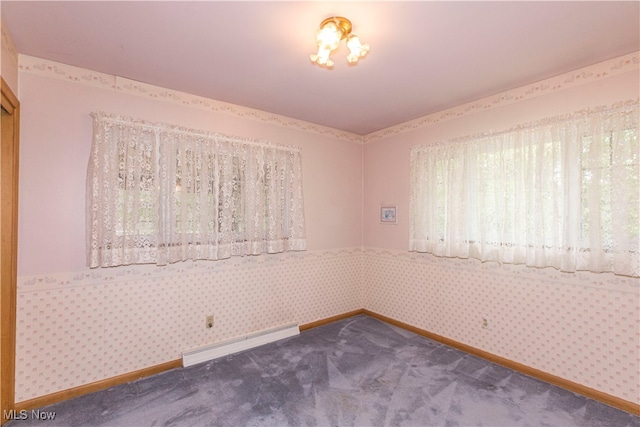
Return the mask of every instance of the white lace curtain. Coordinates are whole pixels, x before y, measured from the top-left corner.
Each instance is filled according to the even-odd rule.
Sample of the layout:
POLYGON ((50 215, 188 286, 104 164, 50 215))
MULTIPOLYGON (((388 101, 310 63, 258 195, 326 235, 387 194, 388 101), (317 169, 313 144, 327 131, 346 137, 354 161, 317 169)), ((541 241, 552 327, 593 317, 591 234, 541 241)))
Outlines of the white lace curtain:
POLYGON ((120 117, 94 112, 94 136, 88 171, 87 195, 88 261, 90 268, 133 264, 152 263, 160 265, 186 260, 216 260, 238 255, 251 255, 306 249, 303 200, 301 154, 299 149, 120 117))
POLYGON ((570 116, 556 117, 504 131, 414 147, 411 151, 410 220, 410 250, 448 257, 475 258, 484 261, 523 264, 536 267, 553 267, 568 272, 580 271, 607 272, 636 277, 640 274, 639 212, 640 208, 638 122, 638 101, 601 109, 580 112, 570 116))

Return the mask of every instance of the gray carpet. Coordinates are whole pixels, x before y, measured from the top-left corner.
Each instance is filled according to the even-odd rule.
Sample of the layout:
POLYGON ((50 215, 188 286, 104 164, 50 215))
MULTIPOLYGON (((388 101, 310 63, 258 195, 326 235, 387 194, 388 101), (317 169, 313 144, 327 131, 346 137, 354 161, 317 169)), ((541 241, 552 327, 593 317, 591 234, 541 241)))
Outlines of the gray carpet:
POLYGON ((42 412, 55 412, 55 419, 48 421, 29 419, 8 423, 12 426, 82 426, 343 426, 629 426, 640 427, 640 418, 459 351, 364 315, 354 317, 303 332, 298 336, 189 368, 177 369, 42 408, 42 412))

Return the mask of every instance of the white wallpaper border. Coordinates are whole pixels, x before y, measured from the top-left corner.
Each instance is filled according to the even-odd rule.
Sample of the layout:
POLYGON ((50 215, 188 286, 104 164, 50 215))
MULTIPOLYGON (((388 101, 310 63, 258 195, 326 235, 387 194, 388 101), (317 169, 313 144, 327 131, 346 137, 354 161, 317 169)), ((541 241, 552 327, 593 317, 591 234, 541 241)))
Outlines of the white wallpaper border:
POLYGON ((363 137, 355 134, 263 111, 211 99, 116 76, 27 55, 18 54, 19 71, 38 75, 92 86, 123 93, 159 100, 212 112, 222 113, 234 116, 329 137, 362 145, 363 137))
POLYGON ((356 255, 362 255, 362 248, 358 247, 324 250, 291 252, 254 256, 232 257, 228 259, 213 261, 189 261, 179 262, 165 266, 157 266, 152 264, 90 269, 79 271, 19 276, 17 289, 19 294, 34 292, 101 285, 166 277, 212 273, 236 269, 249 269, 275 266, 297 262, 322 259, 324 260, 356 255))
POLYGON ((502 264, 495 262, 484 262, 474 259, 451 258, 439 257, 428 254, 398 250, 368 247, 363 249, 363 256, 373 256, 415 264, 436 264, 439 268, 451 270, 465 270, 474 272, 481 271, 487 271, 497 275, 525 277, 528 281, 553 283, 563 285, 575 285, 583 287, 602 289, 610 291, 640 295, 640 278, 635 278, 616 275, 612 273, 594 273, 583 271, 572 273, 562 272, 553 268, 537 268, 514 264, 502 264))
POLYGON ((209 111, 217 112, 317 134, 355 143, 364 144, 395 135, 429 126, 433 124, 486 110, 545 95, 564 89, 592 82, 620 74, 640 69, 640 52, 634 52, 629 54, 507 91, 425 116, 363 136, 270 113, 160 87, 124 78, 21 54, 18 55, 19 70, 25 72, 103 88, 129 94, 165 101, 209 111))
POLYGON ((236 257, 215 261, 186 261, 159 267, 155 265, 137 265, 109 268, 86 269, 80 271, 18 276, 18 293, 35 292, 58 289, 82 287, 168 277, 179 275, 205 274, 228 270, 262 268, 312 260, 341 258, 355 255, 380 257, 415 264, 436 264, 439 268, 452 270, 485 271, 500 275, 524 277, 531 281, 570 285, 601 289, 638 295, 640 291, 640 279, 615 275, 611 273, 593 273, 587 272, 565 273, 552 268, 533 268, 522 265, 502 264, 494 262, 483 262, 473 259, 449 258, 438 257, 428 254, 391 249, 368 247, 354 247, 324 250, 292 252, 254 256, 236 257))
POLYGON ((640 51, 629 54, 566 73, 534 83, 454 107, 387 128, 364 136, 364 144, 402 133, 415 130, 448 120, 458 118, 481 111, 503 106, 549 94, 561 90, 577 86, 624 73, 640 69, 640 51))

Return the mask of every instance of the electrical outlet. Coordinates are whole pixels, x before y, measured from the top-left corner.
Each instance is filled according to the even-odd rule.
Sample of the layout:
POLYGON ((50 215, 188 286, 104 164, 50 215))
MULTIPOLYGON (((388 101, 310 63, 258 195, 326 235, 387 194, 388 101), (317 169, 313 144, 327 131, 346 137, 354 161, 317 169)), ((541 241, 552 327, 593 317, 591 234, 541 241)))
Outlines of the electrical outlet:
POLYGON ((488 319, 484 318, 482 318, 482 327, 483 329, 487 329, 489 328, 488 319))
POLYGON ((207 315, 206 318, 206 328, 213 328, 214 324, 214 316, 212 315, 207 315))

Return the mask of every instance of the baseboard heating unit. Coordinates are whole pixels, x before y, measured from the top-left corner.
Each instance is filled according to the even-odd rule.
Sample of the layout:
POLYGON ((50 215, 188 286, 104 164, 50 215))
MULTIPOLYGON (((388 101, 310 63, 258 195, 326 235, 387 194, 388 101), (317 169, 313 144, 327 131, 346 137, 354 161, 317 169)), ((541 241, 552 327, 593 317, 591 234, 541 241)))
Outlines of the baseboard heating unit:
POLYGON ((272 329, 261 331, 241 337, 185 352, 182 355, 182 362, 184 367, 190 366, 256 347, 300 334, 298 324, 291 324, 272 329))

